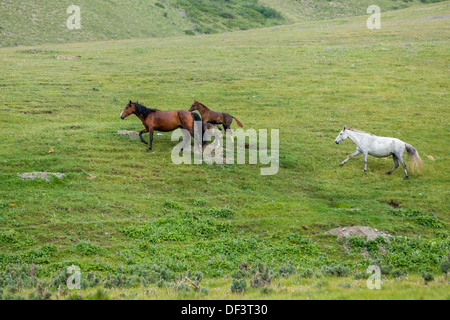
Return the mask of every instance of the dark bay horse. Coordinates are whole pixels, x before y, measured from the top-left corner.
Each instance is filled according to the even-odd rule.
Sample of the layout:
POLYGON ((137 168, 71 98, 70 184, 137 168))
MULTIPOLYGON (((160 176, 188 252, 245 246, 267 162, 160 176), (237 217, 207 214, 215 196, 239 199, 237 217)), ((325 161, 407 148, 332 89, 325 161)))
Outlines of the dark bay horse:
POLYGON ((231 124, 234 119, 239 126, 243 129, 243 126, 241 122, 233 116, 227 113, 217 112, 210 109, 195 99, 193 103, 188 111, 191 112, 197 110, 199 111, 202 117, 202 121, 205 123, 209 123, 219 125, 217 124, 222 124, 226 134, 226 130, 229 129, 231 124))
MULTIPOLYGON (((152 148, 153 136, 154 130, 163 132, 167 132, 175 130, 178 128, 186 129, 194 137, 194 129, 195 121, 201 122, 201 118, 197 114, 189 112, 185 110, 179 110, 167 111, 148 108, 136 102, 132 102, 131 99, 120 115, 121 119, 125 119, 129 115, 134 114, 141 120, 145 128, 139 132, 140 141, 146 144, 149 143, 142 138, 143 133, 149 133, 150 143, 149 148, 145 150, 149 152, 152 148)), ((185 143, 183 149, 189 141, 189 133, 184 137, 185 143)), ((199 128, 201 136, 202 138, 204 125, 199 128)))

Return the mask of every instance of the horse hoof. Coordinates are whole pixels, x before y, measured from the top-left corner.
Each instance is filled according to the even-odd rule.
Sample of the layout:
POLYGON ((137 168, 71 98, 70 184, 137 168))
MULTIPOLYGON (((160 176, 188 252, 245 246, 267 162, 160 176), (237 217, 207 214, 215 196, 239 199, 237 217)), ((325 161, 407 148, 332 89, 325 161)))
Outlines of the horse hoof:
POLYGON ((144 151, 148 152, 152 150, 153 149, 149 148, 144 151))
POLYGON ((392 172, 386 172, 383 174, 388 175, 392 174, 390 173, 392 172))
POLYGON ((406 176, 406 178, 405 176, 403 180, 407 180, 408 178, 408 176, 406 176))
POLYGON ((343 163, 339 163, 339 166, 343 166, 345 164, 343 163))
POLYGON ((366 172, 368 170, 364 169, 363 168, 362 172, 366 172))

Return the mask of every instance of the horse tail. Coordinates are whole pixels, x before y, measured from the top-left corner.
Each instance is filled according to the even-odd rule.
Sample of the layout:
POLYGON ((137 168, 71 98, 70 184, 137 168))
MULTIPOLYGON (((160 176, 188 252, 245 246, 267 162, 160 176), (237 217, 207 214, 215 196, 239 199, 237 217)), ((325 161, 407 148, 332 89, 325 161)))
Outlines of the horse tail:
POLYGON ((202 120, 200 116, 197 113, 191 112, 192 116, 194 120, 194 127, 197 121, 201 123, 200 132, 200 138, 202 142, 202 146, 205 143, 203 139, 204 132, 206 131, 205 124, 202 120))
POLYGON ((405 143, 406 149, 407 152, 411 162, 411 170, 414 172, 420 172, 423 167, 423 162, 419 155, 418 151, 411 145, 407 143, 405 143))
POLYGON ((241 128, 243 128, 243 126, 241 122, 236 118, 233 116, 232 117, 241 128))

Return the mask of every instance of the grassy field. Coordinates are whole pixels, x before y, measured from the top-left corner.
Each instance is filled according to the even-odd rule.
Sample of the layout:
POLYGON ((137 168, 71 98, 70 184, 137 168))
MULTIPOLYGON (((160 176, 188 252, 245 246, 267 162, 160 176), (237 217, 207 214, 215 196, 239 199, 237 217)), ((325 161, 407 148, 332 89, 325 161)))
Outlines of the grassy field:
POLYGON ((82 297, 137 298, 262 298, 303 299, 311 292, 315 298, 393 299, 448 298, 448 284, 439 268, 449 251, 448 226, 450 222, 448 165, 449 149, 448 43, 450 2, 436 4, 383 13, 380 31, 366 29, 367 16, 303 23, 224 34, 66 44, 0 49, 0 276, 0 295, 4 298, 45 298, 46 289, 53 298, 70 299, 70 292, 64 291, 66 266, 79 265, 83 276, 82 297), (174 165, 169 155, 174 145, 168 132, 155 137, 151 153, 140 141, 117 135, 117 130, 142 130, 141 122, 134 115, 123 121, 118 116, 130 98, 155 109, 188 109, 195 98, 215 110, 227 111, 238 118, 247 129, 280 129, 280 171, 274 176, 260 176, 261 165, 174 165), (368 171, 364 173, 362 156, 353 158, 342 168, 338 164, 355 149, 351 140, 335 146, 334 139, 345 124, 377 135, 397 137, 416 147, 425 163, 424 170, 404 182, 400 168, 389 176, 382 174, 393 166, 392 159, 369 158, 368 171), (373 227, 395 236, 389 241, 352 238, 345 242, 323 232, 338 226, 373 227), (367 266, 373 262, 382 267, 383 279, 382 290, 370 290, 364 287, 367 266), (17 174, 36 171, 65 173, 64 179, 22 180, 17 174), (196 292, 191 284, 183 280, 186 275, 208 290, 196 292), (435 279, 425 286, 421 273, 433 273, 435 279), (73 60, 56 59, 59 55, 82 56, 73 60), (231 293, 233 288, 247 287, 244 293, 231 293))
MULTIPOLYGON (((35 45, 47 43, 68 43, 97 40, 137 39, 153 37, 166 37, 186 35, 205 34, 241 30, 287 24, 303 21, 310 21, 364 15, 368 6, 373 3, 369 0, 305 0, 197 0, 193 1, 183 0, 99 0, 95 1, 79 0, 75 4, 80 7, 81 29, 72 31, 67 28, 67 20, 71 15, 66 12, 68 7, 75 2, 67 0, 42 0, 37 2, 32 0, 0 0, 0 47, 6 47, 24 45, 35 45)), ((378 0, 377 4, 383 11, 394 10, 416 5, 425 2, 437 2, 433 0, 378 0)))

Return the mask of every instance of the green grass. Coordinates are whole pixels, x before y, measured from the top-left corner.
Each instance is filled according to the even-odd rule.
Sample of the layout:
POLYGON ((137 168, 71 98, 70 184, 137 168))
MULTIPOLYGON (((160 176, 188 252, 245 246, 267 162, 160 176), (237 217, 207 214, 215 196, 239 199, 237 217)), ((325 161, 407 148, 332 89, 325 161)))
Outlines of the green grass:
MULTIPOLYGON (((112 41, 0 49, 0 128, 0 268, 3 272, 15 263, 29 270, 31 262, 36 264, 37 275, 46 281, 71 264, 79 265, 83 273, 98 272, 103 280, 109 272, 111 287, 123 271, 130 285, 150 286, 159 297, 179 297, 178 293, 166 296, 164 285, 176 283, 170 276, 160 289, 154 289, 163 274, 173 273, 173 277, 191 271, 203 272, 203 284, 210 290, 206 298, 220 297, 224 291, 229 298, 307 298, 301 286, 322 286, 328 290, 317 289, 318 298, 447 298, 448 284, 436 281, 425 289, 419 282, 421 272, 431 272, 441 277, 439 265, 449 251, 448 150, 448 26, 446 18, 428 18, 449 16, 449 2, 383 13, 381 30, 371 31, 366 28, 366 16, 223 34, 157 39, 112 41), (133 116, 123 121, 118 116, 129 99, 138 100, 146 106, 163 109, 188 109, 195 98, 213 109, 228 112, 239 118, 247 129, 280 129, 280 170, 276 176, 260 176, 261 165, 173 165, 169 152, 175 144, 168 133, 155 137, 152 152, 146 153, 143 143, 115 134, 119 130, 141 130, 141 122, 133 116), (285 291, 272 282, 269 296, 253 288, 240 295, 230 294, 231 274, 243 263, 254 265, 259 259, 274 273, 288 263, 315 273, 323 267, 339 264, 353 271, 357 261, 361 272, 373 261, 388 269, 407 270, 413 280, 393 281, 381 291, 359 289, 338 283, 353 283, 350 279, 331 279, 320 285, 320 279, 300 280, 294 275, 286 278, 285 291), (362 157, 351 159, 343 168, 337 165, 355 148, 351 140, 336 146, 334 140, 344 124, 379 135, 396 137, 414 145, 425 163, 424 171, 403 182, 400 168, 388 177, 382 174, 393 166, 392 160, 369 158, 368 172, 362 173, 362 157), (390 243, 382 243, 385 254, 374 251, 374 243, 353 240, 348 252, 336 237, 322 234, 332 228, 351 225, 369 226, 400 237, 390 243), (21 180, 16 174, 31 171, 61 172, 67 175, 62 180, 21 180), (149 277, 133 278, 133 268, 146 265, 149 277), (56 55, 82 55, 78 60, 57 60, 56 55), (370 256, 361 255, 366 247, 370 256)), ((143 298, 140 292, 131 290, 111 297, 143 298)), ((29 279, 29 288, 38 284, 29 279)))
MULTIPOLYGON (((167 37, 185 35, 205 34, 258 28, 299 22, 365 15, 368 6, 373 3, 368 0, 340 0, 336 1, 322 0, 307 1, 291 0, 198 0, 193 1, 181 0, 131 0, 127 1, 113 0, 101 0, 95 1, 79 0, 76 4, 81 9, 81 30, 69 30, 65 24, 69 16, 65 11, 74 1, 48 0, 35 1, 29 0, 16 1, 10 0, 3 0, 0 9, 0 47, 88 41, 98 40, 102 41, 120 39, 140 39, 152 37, 167 37)), ((377 5, 381 7, 382 12, 417 5, 424 1, 414 0, 378 0, 377 5)))

